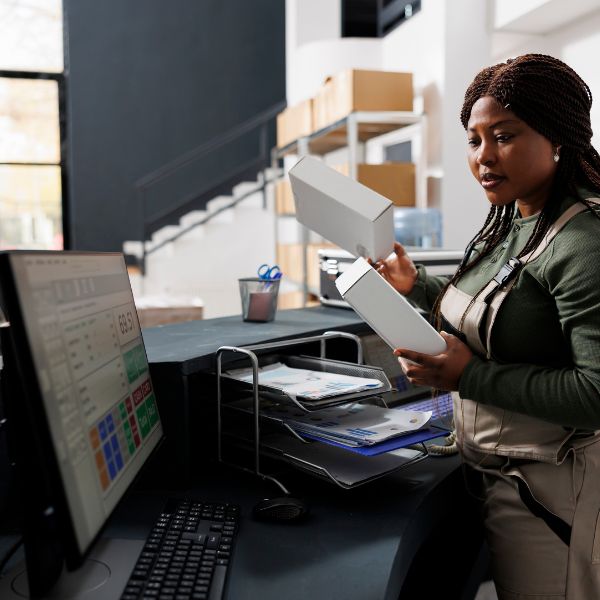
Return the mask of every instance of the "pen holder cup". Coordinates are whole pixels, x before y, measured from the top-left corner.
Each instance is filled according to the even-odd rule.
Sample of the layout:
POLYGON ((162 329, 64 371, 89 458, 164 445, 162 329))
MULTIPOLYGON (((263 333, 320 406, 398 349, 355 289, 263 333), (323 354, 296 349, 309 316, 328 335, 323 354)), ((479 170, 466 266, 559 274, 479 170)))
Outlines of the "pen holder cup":
POLYGON ((256 277, 254 278, 243 278, 239 279, 239 284, 242 308, 242 316, 244 321, 261 322, 268 322, 274 320, 276 312, 280 279, 263 279, 256 277))

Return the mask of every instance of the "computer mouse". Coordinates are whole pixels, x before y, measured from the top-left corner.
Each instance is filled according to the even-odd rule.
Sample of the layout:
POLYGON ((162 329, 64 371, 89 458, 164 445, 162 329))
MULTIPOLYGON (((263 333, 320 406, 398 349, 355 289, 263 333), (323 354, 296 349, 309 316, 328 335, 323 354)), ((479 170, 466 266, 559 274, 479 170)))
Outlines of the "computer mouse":
POLYGON ((278 522, 289 522, 301 520, 309 513, 309 507, 305 502, 297 498, 283 496, 285 497, 268 498, 260 501, 253 507, 253 514, 254 518, 261 521, 278 522))

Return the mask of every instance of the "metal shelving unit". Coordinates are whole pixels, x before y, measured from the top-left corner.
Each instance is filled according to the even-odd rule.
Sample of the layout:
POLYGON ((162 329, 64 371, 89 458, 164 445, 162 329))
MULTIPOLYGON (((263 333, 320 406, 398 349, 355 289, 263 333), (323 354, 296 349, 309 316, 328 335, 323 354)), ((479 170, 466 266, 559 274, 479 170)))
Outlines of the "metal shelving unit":
MULTIPOLYGON (((425 115, 420 113, 399 111, 362 111, 352 113, 328 126, 314 132, 308 136, 300 138, 281 148, 273 148, 271 154, 272 167, 277 168, 281 160, 289 156, 301 157, 308 155, 324 156, 342 148, 348 148, 349 175, 356 179, 359 159, 359 145, 379 137, 384 142, 386 136, 395 144, 419 138, 419 151, 415 162, 416 172, 416 208, 427 208, 427 181, 426 177, 427 161, 427 120, 425 115)), ((302 250, 302 281, 291 281, 297 284, 304 293, 304 304, 309 294, 315 291, 309 289, 308 278, 307 249, 309 241, 309 231, 298 223, 298 235, 302 250)), ((275 216, 275 242, 279 245, 279 218, 288 218, 295 215, 284 214, 275 216)))

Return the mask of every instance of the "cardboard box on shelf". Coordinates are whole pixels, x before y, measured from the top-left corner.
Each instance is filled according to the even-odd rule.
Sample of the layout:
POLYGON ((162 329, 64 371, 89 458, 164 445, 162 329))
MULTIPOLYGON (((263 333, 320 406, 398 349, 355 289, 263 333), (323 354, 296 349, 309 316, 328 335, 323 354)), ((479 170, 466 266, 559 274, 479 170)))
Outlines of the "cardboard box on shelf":
POLYGON ((311 98, 287 108, 277 115, 277 147, 281 148, 296 140, 301 137, 305 137, 314 131, 313 110, 313 99, 311 98))
MULTIPOLYGON (((304 294, 300 291, 293 291, 291 292, 280 293, 278 297, 278 310, 300 308, 304 306, 304 294)), ((311 295, 310 294, 305 306, 315 306, 319 304, 319 299, 311 295)))
MULTIPOLYGON (((357 181, 370 188, 393 202, 395 206, 411 207, 415 206, 415 165, 411 163, 385 163, 381 164, 357 164, 357 181)), ((350 169, 348 164, 334 166, 334 168, 348 177, 350 169)))
POLYGON ((137 309, 140 325, 143 328, 155 327, 155 326, 203 319, 203 306, 182 306, 180 307, 146 307, 137 309))
MULTIPOLYGON (((276 260, 284 276, 282 277, 301 285, 303 277, 302 245, 298 243, 293 244, 278 244, 276 250, 276 260)), ((318 254, 319 249, 326 248, 336 248, 336 246, 326 242, 321 243, 311 243, 306 246, 307 266, 307 283, 310 290, 315 291, 319 289, 320 281, 320 260, 318 254)))
POLYGON ((277 214, 295 214, 295 209, 293 195, 290 182, 286 179, 281 179, 275 183, 275 206, 277 214))
POLYGON ((313 105, 313 118, 315 130, 323 128, 355 111, 413 111, 413 90, 412 73, 400 72, 357 70, 349 69, 329 78, 317 93, 313 105))

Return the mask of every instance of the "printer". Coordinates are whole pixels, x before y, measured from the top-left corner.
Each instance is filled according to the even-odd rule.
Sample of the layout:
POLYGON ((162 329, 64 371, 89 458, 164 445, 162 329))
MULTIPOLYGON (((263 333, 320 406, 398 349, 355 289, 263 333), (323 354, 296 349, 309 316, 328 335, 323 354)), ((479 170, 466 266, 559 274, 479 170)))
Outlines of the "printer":
MULTIPOLYGON (((327 248, 318 251, 319 269, 319 298, 322 305, 351 308, 347 302, 343 300, 335 285, 335 281, 339 275, 355 261, 356 257, 344 250, 327 248)), ((458 250, 411 248, 407 248, 407 253, 415 264, 423 264, 431 275, 445 275, 449 276, 454 273, 463 257, 464 251, 458 250)))

